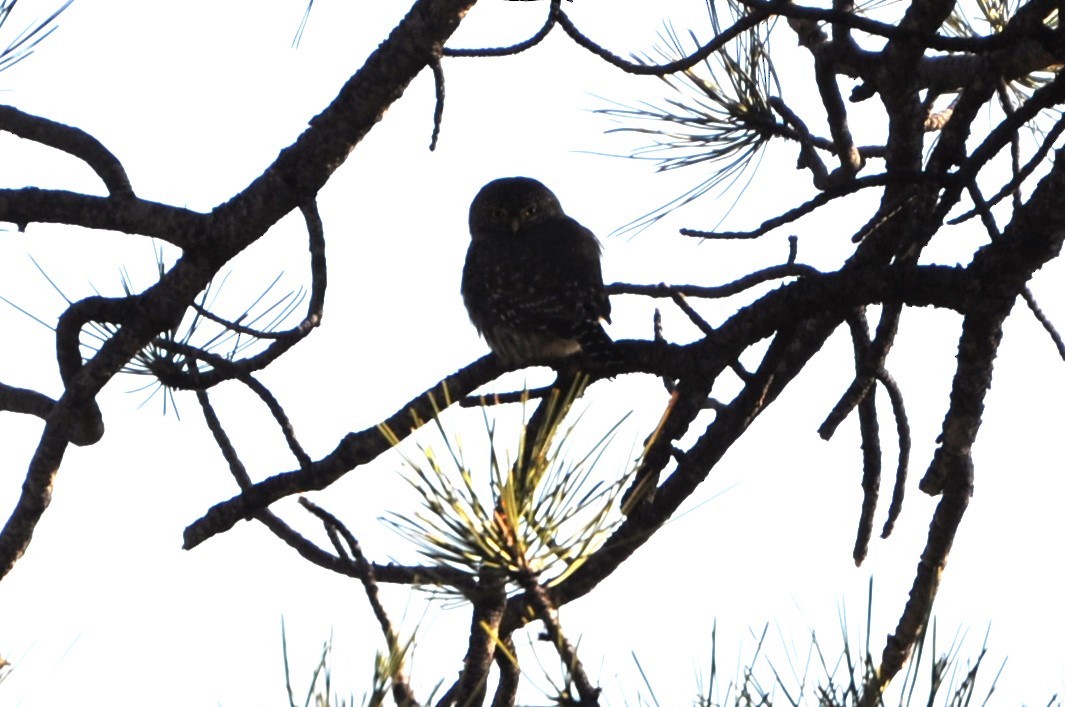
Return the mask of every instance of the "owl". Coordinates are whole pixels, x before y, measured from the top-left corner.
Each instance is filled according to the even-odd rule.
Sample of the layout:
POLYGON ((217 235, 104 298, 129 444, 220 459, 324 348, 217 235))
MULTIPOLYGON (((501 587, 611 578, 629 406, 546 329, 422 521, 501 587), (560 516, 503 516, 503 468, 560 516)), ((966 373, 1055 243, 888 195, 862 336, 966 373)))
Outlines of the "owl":
POLYGON ((517 366, 552 364, 580 351, 595 356, 601 355, 611 341, 601 326, 601 319, 609 322, 610 304, 603 284, 600 245, 592 232, 564 213, 556 196, 540 182, 527 176, 496 179, 481 189, 471 204, 469 222, 472 239, 466 255, 460 290, 471 321, 490 347, 506 364, 517 366))

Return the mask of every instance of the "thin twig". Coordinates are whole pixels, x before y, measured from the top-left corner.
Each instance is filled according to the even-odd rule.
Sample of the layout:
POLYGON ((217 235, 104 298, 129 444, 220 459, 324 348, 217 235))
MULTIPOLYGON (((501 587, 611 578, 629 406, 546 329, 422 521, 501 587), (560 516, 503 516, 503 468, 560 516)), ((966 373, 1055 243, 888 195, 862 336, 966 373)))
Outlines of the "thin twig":
MULTIPOLYGON (((986 202, 988 207, 993 207, 1005 197, 1015 194, 1020 186, 1040 165, 1044 164, 1045 158, 1065 129, 1065 117, 1061 117, 1047 133, 1037 150, 1029 161, 1004 185, 986 202)), ((979 214, 979 210, 975 208, 947 222, 951 225, 957 225, 966 221, 979 214)))
MULTIPOLYGON (((592 685, 574 648, 563 633, 557 617, 557 613, 547 594, 534 577, 526 573, 519 578, 530 604, 537 618, 543 623, 548 638, 555 647, 577 690, 581 707, 596 707, 599 703, 600 689, 592 685)), ((562 699, 570 699, 569 695, 562 695, 562 699)))
POLYGON ((429 151, 435 151, 440 133, 444 108, 445 94, 445 80, 442 65, 438 58, 429 64, 434 79, 435 95, 435 102, 433 118, 433 127, 429 151))
POLYGON ((775 217, 766 220, 758 227, 750 231, 704 231, 686 228, 679 231, 682 235, 701 238, 726 240, 758 238, 779 227, 795 221, 830 203, 836 199, 852 194, 867 188, 884 186, 897 180, 886 174, 878 174, 854 179, 817 194, 805 202, 775 217))
POLYGON ((612 53, 588 38, 580 31, 564 12, 559 11, 558 23, 575 42, 608 63, 628 73, 639 75, 648 75, 663 76, 692 68, 713 54, 742 33, 751 29, 774 14, 780 8, 790 3, 780 0, 771 0, 764 9, 757 10, 739 19, 730 27, 717 34, 714 39, 686 57, 668 63, 655 65, 628 61, 612 53))
POLYGON ((505 47, 472 49, 452 48, 445 47, 442 51, 442 56, 459 57, 496 57, 514 55, 522 52, 535 46, 545 39, 557 22, 561 4, 561 0, 551 0, 548 15, 543 26, 530 38, 521 42, 505 47))
POLYGON ((651 285, 627 283, 612 283, 605 288, 610 295, 638 295, 656 298, 673 298, 677 296, 707 298, 724 298, 738 294, 765 282, 786 277, 807 277, 821 274, 819 270, 807 265, 791 263, 783 265, 771 266, 748 274, 732 282, 716 286, 706 286, 683 284, 670 284, 662 283, 651 285))
POLYGON ((1050 336, 1061 358, 1065 361, 1065 343, 1053 324, 1040 307, 1034 297, 1027 285, 1021 290, 1021 295, 1033 314, 1050 336))
MULTIPOLYGON (((356 565, 360 572, 360 579, 370 606, 385 638, 390 656, 397 657, 403 655, 405 651, 382 603, 372 565, 367 560, 356 538, 344 524, 332 514, 315 504, 305 497, 301 497, 298 502, 321 521, 330 535, 338 555, 356 565), (344 541, 343 545, 338 541, 341 537, 344 541)), ((403 671, 403 661, 399 659, 393 672, 388 676, 392 684, 393 697, 399 707, 417 707, 418 703, 403 671)))
POLYGON ((881 534, 881 538, 885 539, 889 537, 900 514, 905 494, 905 484, 908 473, 908 465, 911 446, 911 439, 908 418, 906 413, 900 388, 891 375, 885 370, 881 369, 877 375, 877 379, 884 387, 888 394, 896 424, 896 428, 898 440, 898 459, 892 494, 887 516, 881 534))
POLYGON ((827 185, 828 170, 817 151, 814 139, 804 121, 777 96, 769 98, 769 105, 795 130, 799 137, 800 153, 797 167, 810 169, 813 175, 814 185, 827 185))

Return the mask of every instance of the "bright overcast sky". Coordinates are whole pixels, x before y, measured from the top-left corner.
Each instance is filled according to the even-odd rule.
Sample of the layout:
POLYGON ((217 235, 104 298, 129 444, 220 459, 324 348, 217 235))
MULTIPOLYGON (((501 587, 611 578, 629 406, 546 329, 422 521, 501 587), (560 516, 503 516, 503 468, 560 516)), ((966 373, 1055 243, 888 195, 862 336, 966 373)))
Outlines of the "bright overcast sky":
MULTIPOLYGON (((681 226, 713 228, 739 192, 704 200, 633 238, 606 235, 702 180, 700 168, 657 176, 649 164, 591 153, 626 153, 634 138, 602 134, 616 125, 589 109, 656 98, 665 88, 658 79, 626 77, 557 35, 517 59, 446 59, 447 97, 440 147, 430 154, 434 85, 423 72, 321 192, 331 279, 323 327, 261 376, 283 403, 311 456, 320 457, 346 432, 364 428, 486 350, 466 318, 458 291, 469 200, 490 178, 523 174, 540 178, 558 194, 566 210, 603 238, 608 281, 717 284, 786 258, 788 233, 799 235, 799 260, 830 269, 839 263, 870 202, 853 200, 755 243, 693 243, 676 234, 681 226)), ((108 434, 95 447, 70 449, 57 478, 54 498, 24 558, 0 585, 0 652, 15 668, 0 688, 0 704, 45 707, 79 704, 247 706, 285 704, 279 623, 286 621, 295 685, 306 685, 323 641, 334 638, 333 684, 359 697, 367 686, 380 640, 358 584, 307 564, 257 524, 246 523, 190 552, 180 550, 182 529, 236 489, 190 395, 177 396, 179 419, 133 377, 119 377, 101 395, 108 434)), ((841 605, 853 630, 864 629, 868 577, 875 581, 872 651, 878 656, 906 598, 935 502, 917 491, 946 407, 959 323, 957 316, 912 310, 888 362, 906 397, 914 438, 909 494, 895 537, 873 541, 866 564, 856 569, 850 557, 860 504, 860 444, 854 418, 827 444, 815 430, 853 375, 847 340, 837 336, 720 464, 677 520, 588 598, 563 609, 562 621, 613 704, 636 704, 635 650, 663 704, 687 704, 709 671, 711 625, 718 620, 718 668, 728 680, 768 621, 777 669, 786 669, 781 633, 801 673, 813 630, 831 657, 838 654, 841 605)), ((89 131, 120 157, 140 197, 206 211, 244 188, 292 141, 399 20, 408 3, 316 1, 300 48, 289 47, 305 7, 301 0, 161 3, 77 0, 33 56, 0 76, 3 102, 89 131)), ((941 649, 967 630, 962 656, 974 659, 991 624, 984 684, 1009 657, 999 688, 1003 704, 1042 704, 1065 689, 1060 547, 1062 361, 1028 310, 1019 305, 1010 318, 976 453, 976 492, 958 536, 936 605, 941 649)), ((31 225, 24 235, 7 224, 0 234, 0 295, 51 324, 65 304, 30 261, 31 256, 69 298, 120 293, 123 267, 138 288, 151 284, 155 265, 151 242, 128 236, 31 225)), ((347 522, 372 559, 413 558, 410 548, 378 520, 387 510, 415 503, 392 453, 313 498, 347 522)), ((567 7, 589 32, 621 54, 650 50, 666 16, 709 35, 702 0, 661 3, 580 0, 567 7)), ((419 692, 458 675, 467 611, 424 604, 401 587, 384 592, 386 605, 406 633, 422 622, 413 663, 419 692)), ((217 309, 230 317, 280 272, 282 292, 307 285, 306 246, 298 218, 290 216, 232 264, 217 309)), ((657 381, 600 382, 585 395, 593 436, 632 409, 611 453, 620 471, 661 413, 667 397, 657 381)), ((58 395, 52 332, 0 301, 0 381, 58 395)), ((264 409, 232 384, 216 392, 219 413, 256 479, 294 466, 264 409)), ((101 193, 102 187, 76 159, 0 135, 0 187, 41 186, 101 193)), ((809 196, 808 173, 794 171, 795 148, 776 144, 778 157, 767 158, 726 224, 745 229, 809 196)), ((547 4, 483 0, 450 43, 454 46, 499 46, 529 35, 538 27, 547 4)), ((15 502, 40 421, 0 416, 0 503, 6 515, 15 502)), ((791 37, 779 36, 785 96, 818 123, 818 109, 800 98, 812 89, 786 80, 810 65, 791 37)), ((652 303, 614 297, 614 338, 650 337, 652 303)), ((1038 274, 1032 289, 1052 318, 1065 325, 1060 264, 1038 274)), ((447 412, 448 429, 473 440, 484 432, 479 410, 447 412)), ((23 0, 0 41, 55 7, 40 0, 23 0)), ((965 262, 979 232, 929 253, 939 263, 965 262)), ((685 342, 697 335, 679 314, 666 308, 666 336, 685 342)), ((290 500, 274 508, 323 543, 324 537, 290 500)), ((722 322, 738 301, 703 306, 710 323, 722 322)), ((884 412, 885 468, 893 468, 890 417, 884 412)))

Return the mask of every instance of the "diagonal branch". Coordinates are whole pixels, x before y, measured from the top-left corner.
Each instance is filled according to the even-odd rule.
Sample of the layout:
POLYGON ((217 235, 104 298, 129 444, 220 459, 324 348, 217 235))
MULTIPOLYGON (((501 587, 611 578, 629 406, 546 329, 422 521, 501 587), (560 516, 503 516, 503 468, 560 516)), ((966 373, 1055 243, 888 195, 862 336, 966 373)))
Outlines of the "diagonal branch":
MULTIPOLYGON (((345 559, 324 550, 305 538, 267 508, 256 513, 254 517, 286 544, 294 549, 304 559, 326 570, 363 580, 367 571, 372 571, 377 580, 392 583, 413 585, 432 584, 441 584, 470 591, 473 587, 467 574, 447 568, 370 563, 365 566, 357 566, 345 559)), ((238 486, 246 488, 252 485, 252 481, 232 442, 223 427, 206 391, 200 390, 195 393, 206 423, 238 486)))
POLYGON ((184 549, 191 549, 214 535, 226 531, 255 512, 288 495, 326 487, 351 470, 375 458, 392 447, 388 437, 380 428, 386 428, 400 441, 433 417, 437 412, 491 380, 501 372, 501 364, 490 354, 446 378, 405 405, 401 409, 379 424, 356 433, 348 433, 332 453, 302 469, 279 474, 249 487, 242 494, 214 506, 201 518, 186 528, 184 536, 184 549))
POLYGON ((965 317, 958 349, 958 362, 939 447, 920 485, 927 494, 943 494, 935 513, 910 596, 896 629, 885 647, 874 687, 865 691, 868 697, 879 692, 898 672, 924 629, 951 546, 974 486, 972 448, 981 425, 986 393, 991 384, 993 366, 1002 336, 1002 325, 1027 281, 1037 268, 1060 253, 1065 237, 1065 208, 1058 197, 1065 186, 1065 156, 1059 151, 1051 172, 1042 180, 1025 206, 1017 211, 1002 236, 977 252, 970 268, 990 294, 985 307, 965 317))
POLYGON ((258 178, 240 193, 205 216, 133 199, 105 198, 38 189, 0 190, 0 219, 23 226, 32 221, 51 221, 151 235, 183 247, 184 254, 159 282, 130 300, 136 305, 127 311, 105 313, 109 320, 121 320, 121 327, 84 365, 71 349, 84 320, 77 311, 60 337, 65 353, 63 366, 66 391, 50 413, 42 438, 30 463, 20 500, 0 535, 0 577, 7 573, 29 544, 34 529, 49 502, 55 475, 69 441, 93 443, 104 434, 94 399, 103 387, 139 352, 159 334, 177 326, 197 294, 204 289, 223 264, 264 235, 270 227, 294 209, 307 204, 422 69, 431 64, 475 0, 418 0, 389 36, 346 83, 331 104, 311 122, 310 127, 258 178), (162 219, 158 224, 146 218, 153 213, 162 219))
MULTIPOLYGON (((933 305, 965 312, 981 299, 981 290, 962 269, 939 266, 924 266, 913 269, 884 270, 876 279, 861 271, 847 271, 804 278, 776 290, 741 310, 717 329, 715 337, 682 347, 660 342, 615 341, 613 360, 599 365, 586 361, 593 379, 637 372, 676 379, 685 378, 704 384, 713 380, 749 346, 805 320, 829 313, 840 320, 854 307, 887 300, 919 305, 933 305)), ((378 428, 384 425, 401 440, 437 412, 505 372, 494 356, 487 356, 446 378, 408 403, 378 426, 347 434, 332 453, 302 470, 285 472, 256 483, 241 494, 213 506, 203 517, 186 527, 184 548, 190 549, 287 495, 324 488, 352 470, 391 448, 387 438, 378 428)))

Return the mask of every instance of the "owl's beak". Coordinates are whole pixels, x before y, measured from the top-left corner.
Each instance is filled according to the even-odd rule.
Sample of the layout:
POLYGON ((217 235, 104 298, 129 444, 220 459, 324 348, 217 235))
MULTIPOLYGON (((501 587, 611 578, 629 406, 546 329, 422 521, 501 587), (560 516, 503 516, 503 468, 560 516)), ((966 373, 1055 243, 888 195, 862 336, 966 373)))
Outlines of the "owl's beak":
POLYGON ((514 217, 509 221, 510 228, 512 235, 516 235, 520 227, 520 218, 514 217))

